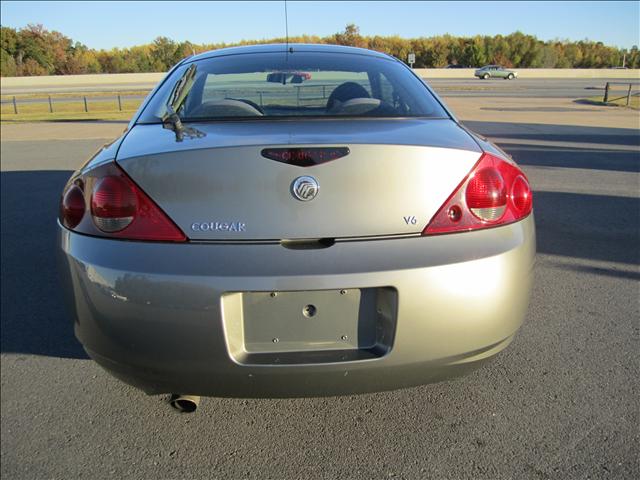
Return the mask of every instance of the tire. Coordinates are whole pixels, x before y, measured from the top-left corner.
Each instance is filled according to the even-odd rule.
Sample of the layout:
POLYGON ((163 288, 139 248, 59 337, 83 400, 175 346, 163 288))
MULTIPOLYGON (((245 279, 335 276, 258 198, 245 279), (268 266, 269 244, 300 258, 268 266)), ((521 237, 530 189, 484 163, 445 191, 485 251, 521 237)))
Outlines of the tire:
POLYGON ((514 74, 510 73, 507 77, 508 80, 513 80, 515 78, 514 74))
POLYGON ((485 80, 489 78, 489 74, 486 73, 482 76, 483 77, 481 78, 485 80))

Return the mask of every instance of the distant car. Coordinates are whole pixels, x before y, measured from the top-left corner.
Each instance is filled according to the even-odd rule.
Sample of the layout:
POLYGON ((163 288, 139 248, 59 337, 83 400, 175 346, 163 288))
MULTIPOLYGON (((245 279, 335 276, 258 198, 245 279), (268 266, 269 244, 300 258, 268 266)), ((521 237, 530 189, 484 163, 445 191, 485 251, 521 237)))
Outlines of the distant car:
POLYGON ((290 83, 299 84, 311 79, 311 74, 307 72, 300 72, 296 71, 292 72, 280 71, 279 72, 275 72, 267 74, 267 81, 275 83, 290 83))
POLYGON ((475 71, 474 76, 480 79, 501 78, 511 80, 517 78, 518 74, 514 71, 506 69, 504 67, 497 65, 488 65, 480 68, 475 71))
POLYGON ((452 69, 469 68, 464 65, 456 64, 450 64, 446 67, 444 68, 452 69))
POLYGON ((102 150, 71 176, 62 194, 58 233, 62 286, 67 288, 76 334, 91 357, 117 377, 150 393, 174 393, 175 407, 194 411, 197 396, 277 397, 346 394, 408 387, 457 375, 500 352, 512 341, 526 314, 535 252, 535 231, 530 187, 524 172, 502 150, 464 128, 431 89, 403 63, 385 54, 356 48, 322 45, 266 45, 215 50, 185 59, 177 65, 143 103, 122 136, 102 150), (268 81, 262 73, 305 72, 333 80, 335 85, 293 87, 268 81))

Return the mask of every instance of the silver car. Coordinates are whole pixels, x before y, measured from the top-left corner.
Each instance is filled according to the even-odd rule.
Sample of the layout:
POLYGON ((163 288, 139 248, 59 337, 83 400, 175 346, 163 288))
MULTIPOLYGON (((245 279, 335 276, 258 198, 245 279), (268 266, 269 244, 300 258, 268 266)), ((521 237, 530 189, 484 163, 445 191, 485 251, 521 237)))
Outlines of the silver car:
POLYGON ((498 65, 488 65, 478 69, 474 72, 474 76, 480 79, 499 78, 510 80, 516 79, 518 75, 517 72, 510 70, 498 65))
POLYGON ((198 396, 267 397, 318 396, 395 389, 451 378, 481 364, 509 345, 524 319, 530 293, 535 250, 535 235, 531 192, 527 178, 507 154, 461 125, 432 90, 401 62, 390 56, 362 49, 321 45, 265 45, 217 50, 186 59, 174 67, 145 100, 122 136, 102 149, 72 176, 63 191, 59 221, 60 264, 77 336, 90 356, 114 376, 151 394, 174 393, 175 405, 193 411, 198 396))

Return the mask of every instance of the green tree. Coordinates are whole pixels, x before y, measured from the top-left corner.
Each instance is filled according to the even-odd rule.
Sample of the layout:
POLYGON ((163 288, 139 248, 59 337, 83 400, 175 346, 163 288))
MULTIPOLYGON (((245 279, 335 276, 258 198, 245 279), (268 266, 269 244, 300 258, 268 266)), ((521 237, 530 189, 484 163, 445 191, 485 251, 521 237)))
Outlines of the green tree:
POLYGON ((630 68, 640 68, 640 54, 638 46, 634 45, 626 55, 626 65, 630 68))
POLYGON ((545 45, 542 49, 542 53, 541 57, 542 67, 545 68, 554 68, 558 61, 558 54, 556 48, 552 45, 545 45))
POLYGON ((155 39, 152 46, 151 53, 155 66, 161 71, 167 70, 174 65, 174 61, 177 47, 175 42, 166 37, 162 36, 155 39))
POLYGON ((16 44, 16 66, 20 75, 45 75, 53 73, 55 68, 54 63, 54 54, 47 41, 47 32, 42 25, 30 25, 20 30, 18 36, 16 44))
POLYGON ((126 54, 127 60, 126 64, 132 66, 134 72, 151 72, 155 71, 154 64, 154 60, 152 56, 151 49, 149 46, 137 46, 129 49, 126 54))
POLYGON ((461 63, 470 67, 479 67, 487 63, 487 59, 484 52, 483 43, 481 38, 477 36, 472 39, 467 40, 462 51, 462 59, 461 63))
POLYGON ((6 27, 0 27, 0 48, 12 56, 15 54, 18 40, 18 34, 16 30, 12 28, 6 27))
POLYGON ((335 43, 339 45, 351 46, 358 47, 366 47, 367 43, 360 35, 359 27, 354 24, 348 24, 343 32, 335 33, 335 43))
POLYGON ((70 47, 65 58, 64 63, 61 68, 63 74, 75 74, 98 73, 101 71, 101 66, 97 59, 94 51, 90 50, 85 46, 77 42, 74 46, 70 47))
POLYGON ((2 47, 0 50, 0 76, 7 77, 16 76, 17 70, 14 58, 2 47))

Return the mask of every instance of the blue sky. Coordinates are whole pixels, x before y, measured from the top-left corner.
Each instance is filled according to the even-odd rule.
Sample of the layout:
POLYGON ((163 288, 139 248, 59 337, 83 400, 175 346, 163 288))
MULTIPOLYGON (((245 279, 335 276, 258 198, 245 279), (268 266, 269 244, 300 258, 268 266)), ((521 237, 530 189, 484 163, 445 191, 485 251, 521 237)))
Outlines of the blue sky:
MULTIPOLYGON (((346 23, 356 23, 364 35, 399 35, 405 37, 429 36, 447 33, 454 35, 505 34, 520 30, 546 40, 557 38, 575 40, 588 39, 626 48, 640 44, 640 2, 400 2, 344 2, 288 1, 289 35, 307 34, 328 35, 344 29, 346 23)), ((284 2, 22 2, 2 0, 0 8, 2 26, 21 27, 29 23, 40 23, 49 29, 56 30, 92 48, 126 47, 150 42, 158 36, 164 35, 178 41, 188 40, 197 43, 233 42, 243 39, 263 39, 284 35, 284 2)))

